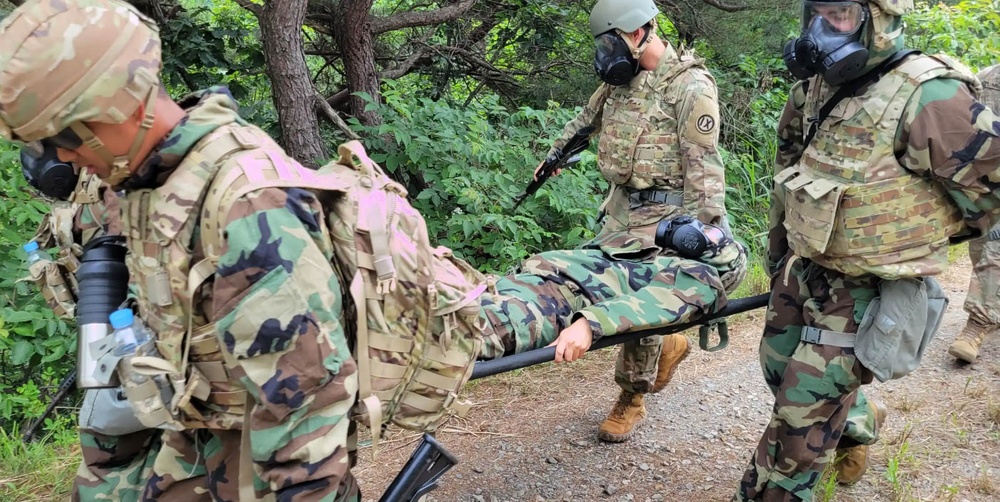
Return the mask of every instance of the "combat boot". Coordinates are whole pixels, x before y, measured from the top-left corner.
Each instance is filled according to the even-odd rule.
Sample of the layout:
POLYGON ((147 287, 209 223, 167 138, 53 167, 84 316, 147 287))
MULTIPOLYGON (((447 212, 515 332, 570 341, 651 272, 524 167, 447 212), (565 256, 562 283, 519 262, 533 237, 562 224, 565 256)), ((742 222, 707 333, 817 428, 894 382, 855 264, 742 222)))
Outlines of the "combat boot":
MULTIPOLYGON (((834 463, 834 467, 837 477, 837 482, 843 484, 853 484, 860 480, 867 470, 868 466, 868 445, 859 445, 851 447, 837 449, 834 463)), ((887 410, 873 400, 868 400, 869 405, 875 415, 876 431, 880 431, 887 415, 887 410)))
POLYGON ((686 336, 682 334, 664 336, 657 367, 657 375, 653 386, 650 392, 657 393, 663 389, 671 380, 678 366, 690 354, 691 346, 686 336))
POLYGON ((977 359, 982 341, 985 336, 994 326, 984 325, 979 323, 970 318, 961 332, 956 339, 950 346, 948 350, 949 354, 958 359, 972 364, 977 359))
POLYGON ((628 440, 634 433, 638 425, 645 417, 647 413, 644 404, 644 394, 622 391, 608 418, 601 424, 598 434, 600 440, 608 442, 623 442, 628 440))

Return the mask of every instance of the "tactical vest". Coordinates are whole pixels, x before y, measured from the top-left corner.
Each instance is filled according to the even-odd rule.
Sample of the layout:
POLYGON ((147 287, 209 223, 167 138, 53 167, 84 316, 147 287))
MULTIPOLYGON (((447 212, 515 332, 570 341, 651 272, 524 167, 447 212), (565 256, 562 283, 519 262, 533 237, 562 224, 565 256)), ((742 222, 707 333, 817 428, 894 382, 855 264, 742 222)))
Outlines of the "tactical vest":
POLYGON ((992 109, 996 115, 1000 115, 1000 63, 982 70, 977 76, 980 80, 983 86, 983 91, 981 101, 992 109))
POLYGON ((231 123, 219 127, 199 140, 187 154, 164 185, 154 189, 135 190, 127 194, 123 220, 129 248, 127 263, 131 275, 138 283, 137 303, 141 318, 155 334, 155 347, 159 357, 137 358, 128 370, 159 379, 121 376, 126 392, 138 417, 147 427, 171 429, 200 428, 232 429, 240 427, 245 410, 246 390, 230 376, 230 368, 218 343, 213 324, 208 322, 206 311, 210 292, 200 287, 214 272, 213 266, 203 259, 198 234, 199 212, 209 184, 222 164, 243 152, 269 147, 274 152, 282 151, 266 133, 254 126, 231 123), (169 381, 170 393, 163 394, 164 381, 169 381))
POLYGON ((645 71, 636 76, 629 85, 615 88, 610 92, 603 108, 602 130, 598 145, 600 169, 604 178, 614 185, 621 185, 630 189, 641 190, 653 187, 657 188, 682 190, 684 175, 679 148, 679 139, 676 107, 679 97, 676 93, 663 92, 671 81, 689 69, 700 65, 700 61, 691 55, 682 55, 677 60, 660 63, 654 71, 645 71))
MULTIPOLYGON (((798 162, 774 176, 775 185, 785 192, 785 221, 789 245, 796 255, 810 259, 825 267, 850 275, 874 274, 887 279, 938 274, 947 266, 948 238, 964 229, 961 214, 940 184, 909 172, 897 161, 893 145, 905 106, 923 82, 936 78, 957 78, 971 83, 973 77, 940 58, 920 55, 904 62, 869 87, 862 95, 846 99, 836 106, 818 130, 798 162)), ((815 117, 823 103, 810 97, 803 111, 805 117, 815 117)), ((808 119, 802 129, 809 130, 808 119)))
MULTIPOLYGON (((33 238, 42 250, 55 246, 58 254, 52 259, 46 258, 34 263, 29 270, 31 280, 36 284, 49 306, 57 316, 67 320, 74 320, 79 287, 76 278, 84 245, 103 231, 101 222, 106 217, 94 213, 94 204, 101 203, 100 191, 101 181, 95 176, 84 176, 69 201, 57 201, 52 204, 49 213, 44 216, 33 238), (76 232, 81 234, 78 242, 75 236, 76 232)), ((119 223, 108 221, 109 232, 115 233, 118 229, 119 223)), ((112 213, 118 210, 117 204, 112 208, 104 208, 106 212, 112 213)), ((109 214, 107 218, 116 218, 115 214, 109 214)))

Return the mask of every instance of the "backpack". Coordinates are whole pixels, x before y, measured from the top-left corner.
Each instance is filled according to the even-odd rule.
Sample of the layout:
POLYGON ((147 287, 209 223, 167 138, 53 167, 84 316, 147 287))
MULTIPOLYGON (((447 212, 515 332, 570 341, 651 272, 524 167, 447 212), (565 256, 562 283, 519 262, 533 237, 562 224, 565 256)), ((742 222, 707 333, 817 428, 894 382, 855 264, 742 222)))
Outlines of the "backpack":
MULTIPOLYGON (((350 416, 371 429, 373 447, 377 444, 383 428, 391 423, 410 430, 432 433, 454 412, 464 416, 470 405, 460 400, 458 395, 469 378, 482 344, 479 299, 487 287, 487 278, 443 246, 432 247, 423 216, 408 203, 406 189, 388 176, 367 154, 359 141, 351 141, 338 146, 339 159, 312 171, 296 163, 280 172, 270 165, 243 166, 237 175, 218 176, 211 184, 202 212, 203 223, 211 215, 224 215, 234 200, 247 193, 269 187, 295 187, 313 190, 326 211, 326 223, 334 249, 334 267, 349 286, 349 294, 354 310, 348 309, 348 327, 357 330, 353 353, 358 365, 359 395, 350 416)), ((205 249, 220 249, 221 222, 213 222, 214 232, 204 232, 205 249)))

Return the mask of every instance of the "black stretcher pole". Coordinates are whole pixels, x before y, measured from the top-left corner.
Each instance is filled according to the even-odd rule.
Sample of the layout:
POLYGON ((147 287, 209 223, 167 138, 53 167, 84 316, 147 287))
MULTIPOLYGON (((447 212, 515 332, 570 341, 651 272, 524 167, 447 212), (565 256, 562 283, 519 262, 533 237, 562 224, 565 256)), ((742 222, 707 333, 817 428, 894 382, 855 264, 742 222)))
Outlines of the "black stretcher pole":
MULTIPOLYGON (((755 296, 735 299, 729 301, 726 307, 717 312, 704 316, 693 322, 667 327, 632 332, 620 335, 603 337, 592 345, 588 351, 592 351, 654 335, 664 335, 680 332, 693 327, 703 326, 702 334, 701 347, 706 350, 717 350, 724 347, 727 340, 727 334, 720 329, 721 344, 711 349, 706 347, 706 328, 710 325, 709 321, 767 306, 770 294, 766 293, 755 296)), ((475 364, 470 380, 477 379, 555 360, 555 347, 546 347, 487 361, 480 361, 475 364)))

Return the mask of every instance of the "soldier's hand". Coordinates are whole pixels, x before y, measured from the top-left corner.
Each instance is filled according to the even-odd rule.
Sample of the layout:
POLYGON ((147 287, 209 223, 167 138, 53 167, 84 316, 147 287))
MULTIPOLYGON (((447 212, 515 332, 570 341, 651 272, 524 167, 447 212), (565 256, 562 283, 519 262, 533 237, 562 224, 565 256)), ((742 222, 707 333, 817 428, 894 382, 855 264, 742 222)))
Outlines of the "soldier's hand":
MULTIPOLYGON (((542 168, 546 161, 547 160, 542 160, 536 168, 533 175, 533 180, 537 181, 540 172, 542 168)), ((561 173, 562 169, 556 169, 550 176, 556 176, 561 173)))
POLYGON ((555 362, 571 362, 583 356, 591 346, 593 339, 593 333, 588 320, 584 318, 580 318, 560 333, 556 341, 552 342, 549 346, 556 346, 555 362))

